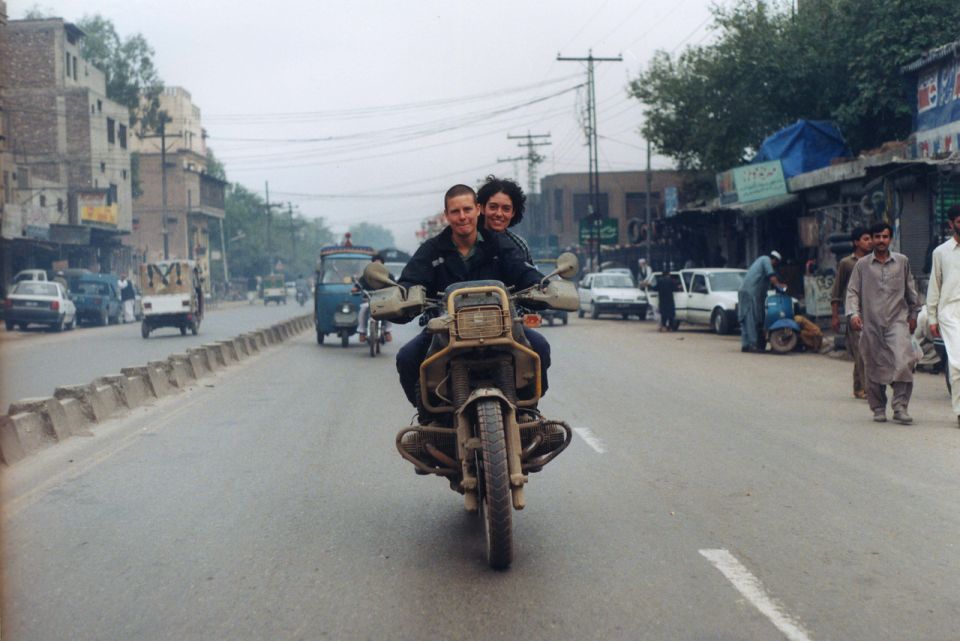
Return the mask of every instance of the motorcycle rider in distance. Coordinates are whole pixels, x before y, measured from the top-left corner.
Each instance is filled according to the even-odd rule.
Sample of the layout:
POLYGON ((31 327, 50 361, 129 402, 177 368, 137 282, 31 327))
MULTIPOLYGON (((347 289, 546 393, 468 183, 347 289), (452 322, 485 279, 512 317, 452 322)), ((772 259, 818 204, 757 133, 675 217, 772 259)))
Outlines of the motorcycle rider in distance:
MULTIPOLYGON (((470 186, 459 184, 449 188, 444 197, 444 214, 448 225, 439 235, 424 242, 406 265, 398 281, 405 288, 417 285, 423 286, 429 296, 437 296, 453 283, 476 280, 497 280, 521 290, 536 285, 544 276, 530 263, 526 262, 515 243, 503 234, 477 229, 480 210, 476 192, 470 186)), ((426 357, 432 336, 424 330, 400 349, 397 355, 397 367, 403 389, 409 401, 416 407, 420 365, 426 357)), ((550 364, 550 346, 541 334, 524 329, 527 339, 540 358, 543 393, 547 388, 547 369, 550 364)))
MULTIPOLYGON (((358 309, 358 321, 357 330, 359 337, 359 341, 362 343, 366 341, 366 332, 369 319, 369 300, 365 299, 358 309)), ((359 287, 354 287, 352 291, 357 292, 361 289, 369 291, 373 289, 365 280, 361 274, 358 280, 359 287)), ((388 321, 382 321, 382 326, 385 341, 392 341, 392 335, 390 331, 390 325, 388 321)), ((379 252, 371 258, 371 262, 378 262, 384 265, 385 259, 379 252)), ((394 279, 392 273, 389 278, 394 279)))

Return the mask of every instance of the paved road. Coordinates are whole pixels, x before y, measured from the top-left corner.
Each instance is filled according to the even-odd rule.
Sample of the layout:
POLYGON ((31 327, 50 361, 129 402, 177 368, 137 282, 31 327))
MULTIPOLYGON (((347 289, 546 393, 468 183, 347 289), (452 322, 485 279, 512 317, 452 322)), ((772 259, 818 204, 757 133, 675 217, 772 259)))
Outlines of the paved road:
POLYGON ((90 382, 97 377, 119 373, 122 367, 143 365, 150 360, 161 360, 170 355, 201 344, 224 339, 310 311, 310 306, 301 307, 295 304, 283 306, 241 303, 210 310, 204 317, 199 335, 181 337, 177 328, 156 329, 147 340, 141 338, 139 323, 102 327, 83 327, 70 332, 52 333, 40 328, 9 332, 0 329, 0 409, 4 413, 11 402, 24 398, 51 395, 57 386, 90 382))
POLYGON ((441 479, 416 476, 393 448, 394 431, 411 416, 395 380, 392 344, 387 358, 371 359, 359 347, 317 346, 309 333, 225 373, 189 394, 49 450, 7 471, 3 480, 4 637, 18 640, 405 639, 892 640, 956 639, 960 609, 960 481, 957 476, 960 437, 940 377, 919 376, 912 411, 918 425, 874 424, 864 403, 849 397, 849 365, 817 356, 740 355, 737 340, 695 332, 659 335, 650 323, 572 319, 569 326, 544 330, 555 349, 550 392, 542 408, 581 429, 568 452, 530 480, 527 509, 515 515, 516 561, 509 572, 495 573, 482 564, 483 531, 441 479))

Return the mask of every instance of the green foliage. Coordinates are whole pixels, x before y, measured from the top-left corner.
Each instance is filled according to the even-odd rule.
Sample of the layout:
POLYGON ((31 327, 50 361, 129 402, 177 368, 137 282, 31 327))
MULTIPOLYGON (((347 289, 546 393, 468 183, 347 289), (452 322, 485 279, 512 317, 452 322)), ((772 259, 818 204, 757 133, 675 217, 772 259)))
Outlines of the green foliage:
POLYGON ((54 17, 54 10, 49 7, 43 7, 38 3, 34 3, 24 14, 23 19, 28 20, 39 20, 54 17))
POLYGON ((237 277, 246 277, 269 274, 278 260, 284 264, 286 274, 292 278, 301 274, 307 276, 313 272, 320 247, 334 242, 334 237, 322 218, 306 219, 296 214, 278 213, 274 208, 268 252, 266 203, 262 197, 235 182, 228 186, 226 194, 224 227, 231 275, 237 277))
POLYGON ((395 240, 392 232, 384 226, 377 224, 365 222, 361 222, 353 225, 348 229, 351 234, 351 239, 354 244, 371 246, 378 250, 393 247, 395 246, 395 240))
POLYGON ((910 93, 906 91, 900 67, 930 48, 955 40, 954 26, 960 18, 960 4, 952 0, 900 0, 894 3, 871 0, 807 0, 795 14, 791 3, 741 0, 729 8, 714 7, 714 28, 719 35, 713 44, 688 48, 677 57, 659 51, 646 70, 630 83, 629 92, 644 103, 646 119, 642 130, 660 152, 675 159, 680 167, 718 171, 747 162, 766 136, 799 119, 828 119, 837 123, 854 152, 907 136, 911 123, 910 93))
POLYGON ((154 130, 159 122, 159 97, 163 89, 163 84, 158 75, 153 61, 154 51, 142 34, 137 34, 121 39, 112 21, 96 13, 92 16, 85 16, 77 24, 87 34, 83 41, 82 56, 105 73, 107 97, 127 107, 130 114, 130 126, 142 132, 154 130))
POLYGON ((206 173, 215 178, 226 181, 226 172, 223 163, 216 157, 212 148, 207 147, 206 159, 207 163, 206 173))

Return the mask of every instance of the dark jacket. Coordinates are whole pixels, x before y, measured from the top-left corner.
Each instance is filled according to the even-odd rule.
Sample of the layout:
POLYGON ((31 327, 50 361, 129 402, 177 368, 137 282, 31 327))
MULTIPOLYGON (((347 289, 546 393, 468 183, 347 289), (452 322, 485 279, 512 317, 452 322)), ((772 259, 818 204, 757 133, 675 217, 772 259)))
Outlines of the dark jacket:
POLYGON ((516 244, 501 234, 487 231, 478 231, 484 241, 477 241, 476 254, 467 267, 452 240, 452 229, 448 226, 439 235, 424 242, 406 265, 398 282, 405 287, 420 285, 426 289, 427 296, 435 297, 453 283, 476 280, 498 280, 509 286, 523 289, 538 283, 544 276, 525 260, 516 244))

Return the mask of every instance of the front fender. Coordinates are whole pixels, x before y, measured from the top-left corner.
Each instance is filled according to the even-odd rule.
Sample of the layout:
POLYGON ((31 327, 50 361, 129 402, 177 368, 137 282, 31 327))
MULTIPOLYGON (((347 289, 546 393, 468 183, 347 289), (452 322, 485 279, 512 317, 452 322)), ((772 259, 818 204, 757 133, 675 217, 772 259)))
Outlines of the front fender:
POLYGON ((478 388, 473 391, 461 407, 455 411, 458 416, 462 415, 467 409, 480 400, 494 397, 499 399, 508 407, 510 412, 514 412, 516 407, 499 388, 478 388))
POLYGON ((801 331, 800 325, 793 320, 787 318, 778 320, 771 325, 768 329, 770 331, 787 328, 797 332, 801 331))

